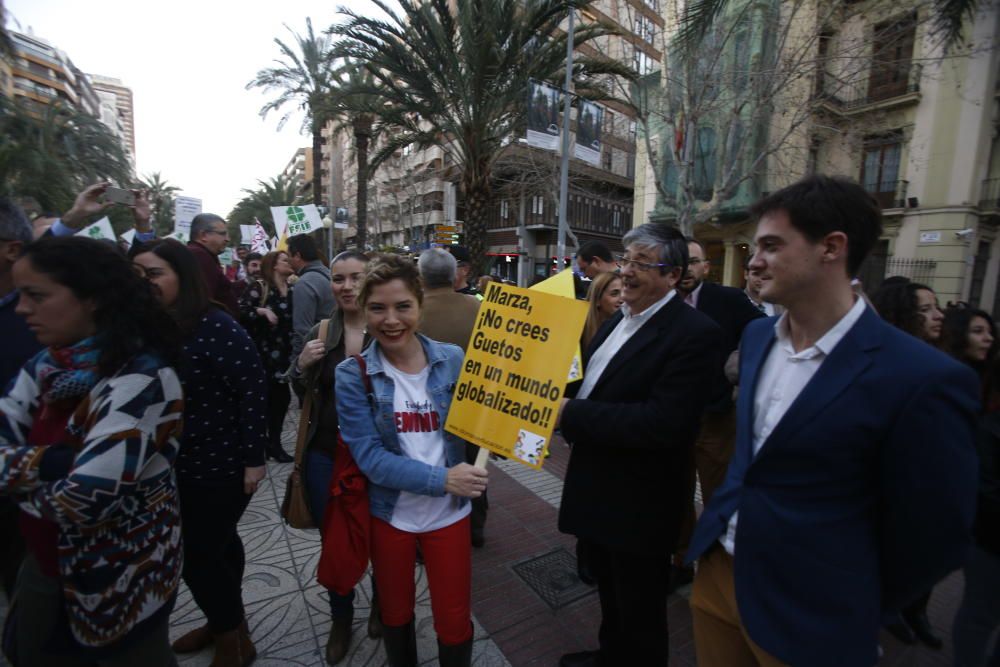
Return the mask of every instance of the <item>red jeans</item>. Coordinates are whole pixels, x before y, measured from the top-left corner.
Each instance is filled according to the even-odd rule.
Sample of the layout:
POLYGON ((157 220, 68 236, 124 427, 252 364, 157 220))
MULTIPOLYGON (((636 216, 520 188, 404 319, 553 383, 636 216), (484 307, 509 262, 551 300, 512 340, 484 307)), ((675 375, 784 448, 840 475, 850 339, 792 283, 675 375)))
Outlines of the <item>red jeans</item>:
POLYGON ((382 622, 388 626, 404 626, 414 619, 416 546, 419 541, 423 555, 430 593, 434 625, 439 641, 445 645, 459 645, 472 638, 473 630, 471 623, 471 551, 469 517, 465 518, 447 527, 425 533, 410 533, 396 529, 387 522, 372 517, 372 559, 378 591, 382 622))

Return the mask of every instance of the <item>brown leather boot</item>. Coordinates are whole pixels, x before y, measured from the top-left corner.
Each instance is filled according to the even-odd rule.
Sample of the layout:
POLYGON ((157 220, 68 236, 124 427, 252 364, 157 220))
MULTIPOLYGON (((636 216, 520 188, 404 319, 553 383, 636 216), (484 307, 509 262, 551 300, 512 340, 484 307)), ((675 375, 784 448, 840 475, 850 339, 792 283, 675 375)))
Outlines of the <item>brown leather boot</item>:
POLYGON ((341 661, 346 655, 349 649, 353 626, 353 613, 342 618, 336 618, 332 619, 332 623, 327 642, 325 654, 326 661, 330 665, 335 665, 341 661))
POLYGON ((213 636, 207 623, 202 626, 188 632, 172 643, 172 650, 176 653, 180 654, 198 652, 211 645, 213 641, 213 636))
POLYGON ((240 626, 231 631, 214 636, 215 653, 209 667, 246 667, 252 663, 257 655, 255 647, 250 637, 246 620, 240 626))

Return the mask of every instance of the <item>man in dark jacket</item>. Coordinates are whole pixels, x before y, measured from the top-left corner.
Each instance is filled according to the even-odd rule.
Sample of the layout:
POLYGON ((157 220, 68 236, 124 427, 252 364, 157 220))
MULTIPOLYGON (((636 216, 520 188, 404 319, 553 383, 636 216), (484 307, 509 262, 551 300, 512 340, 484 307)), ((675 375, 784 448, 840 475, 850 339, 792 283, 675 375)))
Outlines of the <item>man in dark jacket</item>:
POLYGON ((226 249, 229 239, 228 231, 224 219, 217 215, 209 213, 201 213, 194 217, 191 227, 190 240, 187 246, 198 262, 206 282, 210 298, 226 307, 230 315, 237 319, 239 312, 236 295, 231 281, 226 277, 218 260, 219 255, 226 249))
POLYGON ((296 359, 301 351, 310 330, 322 320, 332 316, 336 306, 331 287, 331 272, 319 259, 319 249, 314 239, 306 234, 291 236, 288 240, 288 249, 289 261, 299 278, 293 290, 293 326, 291 359, 296 359))
POLYGON ((670 571, 670 554, 674 550, 686 504, 686 475, 705 402, 722 366, 719 355, 722 333, 710 318, 684 305, 675 288, 687 268, 687 243, 679 231, 667 225, 648 223, 632 230, 624 238, 626 253, 621 263, 624 305, 597 333, 585 354, 585 380, 571 388, 576 397, 563 402, 559 425, 572 448, 564 485, 558 528, 583 542, 598 584, 602 615, 598 650, 562 656, 561 667, 637 665, 663 667, 668 664, 667 593, 670 571))

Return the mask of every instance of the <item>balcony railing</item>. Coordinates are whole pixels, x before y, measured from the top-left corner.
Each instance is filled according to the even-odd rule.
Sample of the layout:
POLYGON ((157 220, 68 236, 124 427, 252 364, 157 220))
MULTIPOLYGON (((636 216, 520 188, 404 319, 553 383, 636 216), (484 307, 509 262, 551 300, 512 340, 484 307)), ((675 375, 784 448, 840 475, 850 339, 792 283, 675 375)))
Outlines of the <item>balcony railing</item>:
POLYGON ((979 205, 980 210, 995 212, 1000 211, 1000 178, 994 178, 990 179, 985 179, 982 183, 979 205))
POLYGON ((908 183, 905 179, 896 181, 883 181, 877 184, 877 187, 873 188, 866 184, 866 188, 876 199, 883 209, 904 208, 906 205, 906 198, 908 183))
POLYGON ((868 77, 846 82, 833 79, 829 74, 821 73, 817 82, 817 99, 828 103, 844 111, 848 111, 897 99, 920 92, 920 85, 922 74, 922 66, 918 62, 898 66, 896 71, 889 77, 882 76, 883 81, 876 81, 876 68, 874 64, 868 77))

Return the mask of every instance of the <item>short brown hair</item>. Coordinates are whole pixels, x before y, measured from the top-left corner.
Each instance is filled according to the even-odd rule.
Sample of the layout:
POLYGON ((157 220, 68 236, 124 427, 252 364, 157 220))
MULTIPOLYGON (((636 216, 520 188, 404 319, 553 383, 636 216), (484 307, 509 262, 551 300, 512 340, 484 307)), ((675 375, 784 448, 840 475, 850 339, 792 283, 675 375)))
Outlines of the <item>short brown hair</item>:
POLYGON ((374 287, 385 284, 397 279, 402 281, 412 294, 416 297, 418 304, 422 305, 423 299, 423 291, 418 269, 412 260, 393 254, 383 254, 372 259, 366 267, 362 284, 358 296, 358 303, 363 309, 374 287))

